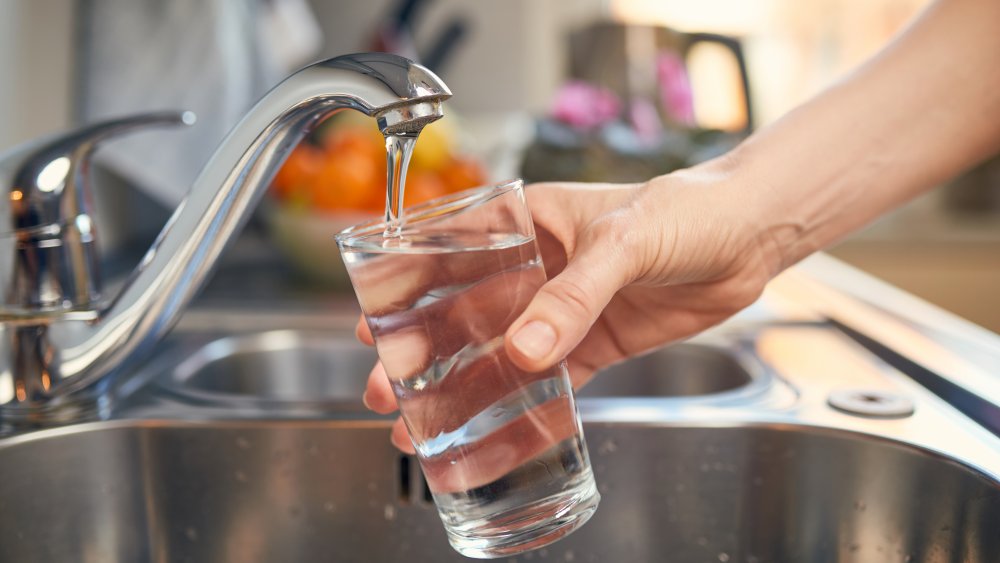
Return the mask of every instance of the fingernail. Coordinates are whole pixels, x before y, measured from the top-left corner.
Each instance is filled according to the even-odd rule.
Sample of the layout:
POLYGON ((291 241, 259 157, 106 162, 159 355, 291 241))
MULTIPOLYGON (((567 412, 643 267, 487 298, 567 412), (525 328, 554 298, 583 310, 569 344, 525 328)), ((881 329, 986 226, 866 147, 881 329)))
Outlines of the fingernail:
POLYGON ((541 321, 531 321, 518 330, 512 337, 512 343, 519 352, 528 358, 535 360, 541 360, 550 354, 556 342, 556 333, 550 325, 541 321))
POLYGON ((365 407, 370 410, 373 410, 369 403, 368 396, 368 392, 367 390, 363 393, 362 397, 362 401, 365 407))

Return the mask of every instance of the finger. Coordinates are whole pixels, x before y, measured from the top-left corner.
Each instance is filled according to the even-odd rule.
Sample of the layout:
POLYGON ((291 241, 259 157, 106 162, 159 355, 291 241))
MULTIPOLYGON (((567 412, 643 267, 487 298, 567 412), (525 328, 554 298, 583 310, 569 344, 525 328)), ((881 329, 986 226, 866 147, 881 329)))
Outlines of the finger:
POLYGON ((415 448, 414 448, 407 430, 402 418, 397 418, 392 427, 390 438, 392 444, 397 448, 403 452, 411 455, 415 454, 415 448))
POLYGON ((386 414, 396 411, 398 407, 395 396, 391 388, 387 375, 381 362, 377 362, 370 372, 365 392, 362 399, 366 407, 375 412, 381 414, 386 414))
POLYGON ((370 346, 374 346, 374 340, 371 332, 364 315, 361 315, 355 329, 357 339, 362 343, 370 346))
POLYGON ((628 280, 626 272, 630 270, 620 248, 616 248, 614 243, 599 242, 594 244, 582 244, 577 253, 560 274, 542 286, 519 318, 511 325, 505 336, 505 347, 513 362, 522 369, 534 372, 549 368, 566 356, 579 344, 614 295, 628 280))

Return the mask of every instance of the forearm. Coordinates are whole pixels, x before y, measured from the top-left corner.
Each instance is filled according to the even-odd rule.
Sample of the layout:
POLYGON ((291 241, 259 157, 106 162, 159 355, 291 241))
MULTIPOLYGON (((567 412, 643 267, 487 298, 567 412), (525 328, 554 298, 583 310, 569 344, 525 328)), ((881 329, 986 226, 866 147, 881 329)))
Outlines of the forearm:
POLYGON ((863 225, 888 210, 951 177, 967 167, 1000 150, 1000 14, 1000 3, 996 0, 940 0, 879 55, 839 83, 749 139, 726 158, 723 165, 731 169, 736 190, 750 190, 739 195, 753 211, 761 239, 775 249, 775 270, 780 270, 863 225))

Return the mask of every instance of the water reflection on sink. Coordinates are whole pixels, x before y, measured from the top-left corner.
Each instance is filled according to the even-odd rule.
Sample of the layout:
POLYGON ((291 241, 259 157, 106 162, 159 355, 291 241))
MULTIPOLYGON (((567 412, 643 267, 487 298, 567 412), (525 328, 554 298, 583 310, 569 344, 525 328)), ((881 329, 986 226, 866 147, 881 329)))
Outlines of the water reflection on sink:
MULTIPOLYGON (((122 421, 35 433, 0 443, 0 561, 200 562, 331 561, 425 562, 466 561, 449 548, 435 512, 415 484, 414 467, 387 444, 388 422, 233 421, 206 423, 133 422, 122 421)), ((790 426, 685 427, 588 423, 586 431, 604 502, 586 528, 553 546, 516 560, 588 561, 755 562, 994 562, 1000 550, 1000 486, 956 462, 907 446, 845 432, 790 426)))

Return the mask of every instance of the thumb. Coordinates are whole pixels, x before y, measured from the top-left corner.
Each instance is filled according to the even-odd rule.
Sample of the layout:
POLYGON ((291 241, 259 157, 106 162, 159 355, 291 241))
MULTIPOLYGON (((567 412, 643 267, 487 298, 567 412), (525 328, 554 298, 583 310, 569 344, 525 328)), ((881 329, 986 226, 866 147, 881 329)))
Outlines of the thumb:
POLYGON ((505 347, 513 362, 522 369, 535 372, 548 368, 565 358, 583 339, 612 298, 628 281, 621 249, 603 241, 581 246, 561 273, 542 286, 525 310, 506 332, 505 347))

